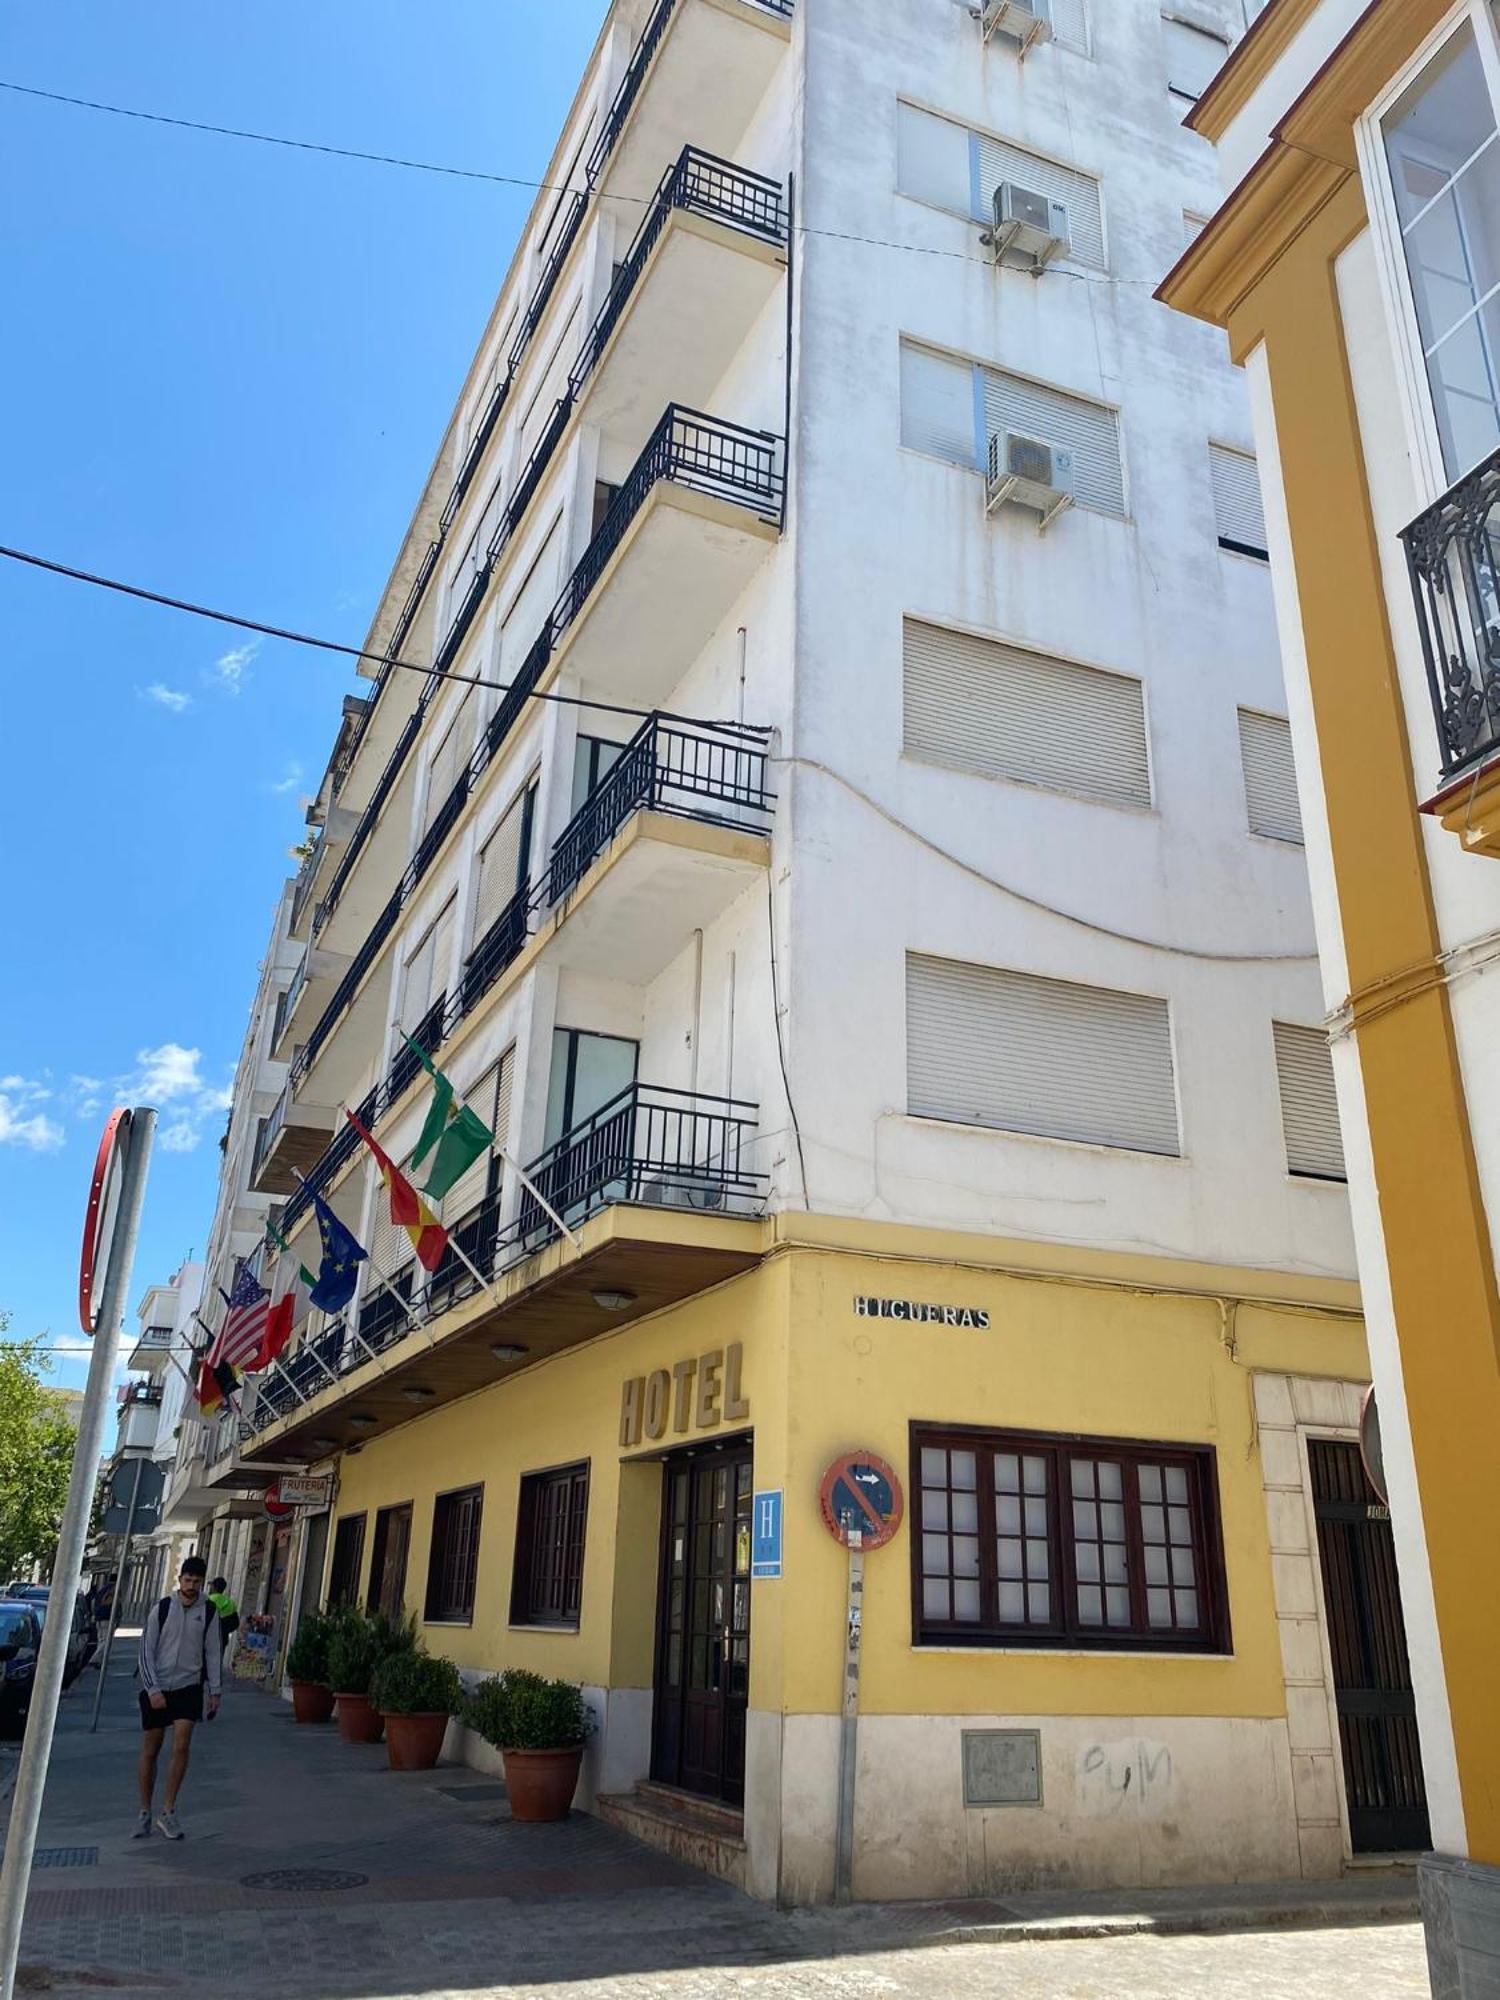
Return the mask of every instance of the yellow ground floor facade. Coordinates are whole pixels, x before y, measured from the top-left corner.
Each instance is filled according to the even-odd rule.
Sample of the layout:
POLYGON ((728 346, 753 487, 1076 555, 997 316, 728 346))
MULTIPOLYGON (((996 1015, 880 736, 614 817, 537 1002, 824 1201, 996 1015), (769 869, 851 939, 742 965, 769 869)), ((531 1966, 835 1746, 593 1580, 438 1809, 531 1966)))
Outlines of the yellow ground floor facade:
POLYGON ((863 1898, 990 1893, 1045 1883, 1125 1884, 1337 1873, 1349 1846, 1309 1455, 1321 1441, 1351 1450, 1368 1366, 1353 1286, 800 1217, 781 1219, 765 1259, 730 1282, 408 1422, 339 1459, 324 1586, 370 1601, 393 1592, 421 1620, 426 1644, 476 1673, 519 1664, 582 1683, 597 1714, 580 1803, 654 1777, 743 1809, 744 1885, 781 1902, 822 1901, 835 1891, 849 1561, 827 1525, 819 1491, 831 1462, 850 1450, 884 1461, 905 1503, 901 1527, 865 1560, 852 1842, 852 1893, 863 1898), (762 1541, 764 1497, 780 1496, 779 1574, 751 1575, 762 1541))

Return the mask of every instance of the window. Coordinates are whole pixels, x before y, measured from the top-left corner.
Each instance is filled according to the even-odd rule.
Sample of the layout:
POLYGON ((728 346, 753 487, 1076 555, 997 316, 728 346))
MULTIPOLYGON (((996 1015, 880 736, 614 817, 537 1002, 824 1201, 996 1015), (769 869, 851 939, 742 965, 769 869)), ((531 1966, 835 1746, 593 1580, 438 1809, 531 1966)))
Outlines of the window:
POLYGON ((292 984, 280 990, 276 996, 269 1047, 274 1048, 281 1038, 285 1025, 292 984))
POLYGON ((574 773, 570 805, 570 818, 578 812, 608 774, 625 750, 624 744, 580 734, 575 743, 574 773))
POLYGON ((1168 89, 1173 95, 1194 103, 1205 92, 1229 54, 1229 45, 1219 36, 1183 21, 1164 14, 1162 20, 1167 66, 1168 89))
POLYGON ((915 1642, 1228 1651, 1227 1605, 1212 1449, 1045 1435, 912 1426, 912 1478, 919 1518, 912 1536, 915 1642))
POLYGON ((1347 1180, 1338 1115, 1331 1052, 1326 1034, 1320 1029, 1274 1022, 1273 1033, 1288 1169, 1293 1176, 1338 1181, 1347 1180))
POLYGON ((407 960, 402 991, 401 1012, 394 1041, 397 1054, 406 1047, 401 1030, 414 1034, 437 1002, 444 998, 451 969, 452 934, 456 905, 451 899, 407 960))
POLYGON ((560 514, 553 522, 504 614, 500 637, 497 680, 509 683, 536 643, 556 599, 558 588, 558 563, 562 539, 560 514))
POLYGON ((1209 444, 1214 513, 1219 548, 1267 561, 1268 549, 1255 457, 1251 454, 1220 444, 1209 444))
POLYGON ((537 780, 531 779, 513 801, 478 855, 474 938, 481 940, 528 882, 537 785, 537 780))
POLYGON ((1126 511, 1118 416, 1113 409, 1038 383, 903 341, 901 348, 901 443, 907 447, 975 469, 987 466, 989 437, 1009 430, 1071 452, 1075 497, 1080 505, 1120 516, 1126 511))
POLYGON ((340 1518, 337 1523, 328 1586, 328 1604, 332 1606, 357 1603, 367 1516, 361 1513, 340 1518))
POLYGON ((423 818, 423 832, 430 828, 447 802, 465 767, 471 749, 468 704, 474 689, 465 689, 449 725, 431 759, 423 818))
POLYGON ((1142 684, 1137 680, 1056 659, 1041 653, 908 619, 903 624, 904 748, 909 755, 978 775, 1042 785, 1120 804, 1150 807, 1151 787, 1142 684))
POLYGON ((613 1100, 635 1080, 639 1044, 632 1040, 573 1029, 554 1029, 544 1143, 549 1146, 613 1100))
POLYGON ((1092 176, 902 102, 897 107, 897 186, 902 193, 988 224, 993 220, 994 189, 1006 180, 1062 203, 1068 210, 1071 259, 1102 268, 1105 262, 1099 182, 1092 176))
POLYGON ((481 1154, 449 1189, 441 1204, 441 1217, 449 1226, 466 1218, 499 1189, 502 1167, 501 1150, 508 1145, 515 1051, 512 1044, 498 1064, 492 1063, 471 1087, 461 1092, 463 1099, 494 1135, 494 1147, 481 1154))
POLYGON ((1303 833, 1296 783, 1289 724, 1281 718, 1243 709, 1237 712, 1250 832, 1266 837, 1301 844, 1303 833))
POLYGON ((404 1615, 404 1596, 412 1514, 411 1503, 379 1509, 375 1519, 367 1608, 372 1613, 379 1611, 398 1623, 404 1615))
POLYGON ((455 568, 450 576, 444 601, 444 630, 450 628, 467 593, 473 578, 484 561, 485 551, 481 543, 481 526, 476 525, 455 568))
POLYGON ((1494 111, 1473 30, 1467 24, 1450 38, 1381 122, 1399 229, 1447 474, 1454 481, 1500 443, 1500 156, 1494 111))
POLYGON ((577 1627, 579 1622, 589 1471, 586 1462, 551 1471, 525 1475, 521 1480, 515 1563, 510 1617, 512 1623, 577 1627))
POLYGON ((424 1617, 428 1623, 470 1623, 473 1615, 482 1514, 483 1486, 479 1485, 436 1496, 424 1617))
POLYGON ((1180 1152, 1168 1005, 1164 999, 911 953, 907 959, 908 1113, 954 1122, 1171 1155, 1180 1152))

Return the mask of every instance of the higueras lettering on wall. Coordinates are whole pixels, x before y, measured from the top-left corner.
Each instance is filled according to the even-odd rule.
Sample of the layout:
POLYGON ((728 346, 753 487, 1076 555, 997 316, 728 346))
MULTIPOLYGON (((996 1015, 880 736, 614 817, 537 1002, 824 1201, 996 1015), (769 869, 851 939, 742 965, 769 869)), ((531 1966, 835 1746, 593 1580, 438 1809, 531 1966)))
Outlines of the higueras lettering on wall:
POLYGON ((852 1308, 857 1317, 982 1330, 988 1329, 991 1325, 989 1310, 980 1307, 947 1305, 902 1299, 855 1294, 852 1308))

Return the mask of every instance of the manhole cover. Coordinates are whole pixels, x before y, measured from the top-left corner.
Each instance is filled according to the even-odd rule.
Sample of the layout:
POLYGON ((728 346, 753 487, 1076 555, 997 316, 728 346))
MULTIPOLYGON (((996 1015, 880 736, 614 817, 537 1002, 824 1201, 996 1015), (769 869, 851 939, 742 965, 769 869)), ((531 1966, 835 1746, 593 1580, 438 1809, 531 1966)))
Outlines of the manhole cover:
POLYGON ((365 1885, 369 1879, 365 1874, 329 1869, 291 1867, 255 1872, 240 1879, 240 1885, 251 1889, 264 1888, 282 1891, 316 1891, 333 1892, 354 1889, 365 1885))
POLYGON ((33 1868, 62 1868, 92 1866, 98 1864, 99 1846, 72 1846, 64 1847, 38 1848, 33 1851, 33 1868))

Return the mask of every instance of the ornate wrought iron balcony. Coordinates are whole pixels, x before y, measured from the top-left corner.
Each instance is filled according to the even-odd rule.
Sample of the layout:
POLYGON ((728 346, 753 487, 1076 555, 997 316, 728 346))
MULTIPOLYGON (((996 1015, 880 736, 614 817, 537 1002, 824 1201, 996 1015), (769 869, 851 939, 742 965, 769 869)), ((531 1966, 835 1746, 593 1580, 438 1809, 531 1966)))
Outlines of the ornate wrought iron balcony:
POLYGON ((1403 536, 1415 598, 1426 672, 1437 730, 1443 779, 1450 779, 1479 764, 1500 748, 1500 454, 1499 450, 1458 483, 1404 531, 1403 536))

